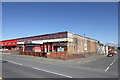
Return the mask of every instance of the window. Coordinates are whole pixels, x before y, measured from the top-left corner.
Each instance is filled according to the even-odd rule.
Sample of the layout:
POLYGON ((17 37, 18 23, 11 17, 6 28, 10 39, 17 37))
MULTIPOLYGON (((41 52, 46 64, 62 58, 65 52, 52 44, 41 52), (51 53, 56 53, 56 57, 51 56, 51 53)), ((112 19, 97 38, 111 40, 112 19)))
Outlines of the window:
POLYGON ((87 41, 85 39, 84 44, 84 50, 87 50, 87 41))
POLYGON ((6 44, 2 43, 2 46, 6 44))
POLYGON ((13 43, 11 44, 15 44, 17 43, 13 43))
POLYGON ((9 45, 9 43, 6 43, 6 45, 9 45))
POLYGON ((8 43, 9 46, 11 43, 8 43))

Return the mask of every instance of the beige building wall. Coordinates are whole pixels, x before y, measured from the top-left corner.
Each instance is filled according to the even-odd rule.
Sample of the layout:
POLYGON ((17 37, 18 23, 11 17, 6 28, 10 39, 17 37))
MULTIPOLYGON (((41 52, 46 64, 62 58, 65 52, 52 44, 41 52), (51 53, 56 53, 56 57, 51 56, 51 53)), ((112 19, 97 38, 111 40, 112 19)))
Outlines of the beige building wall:
POLYGON ((74 40, 70 43, 68 41, 68 49, 67 47, 68 51, 69 54, 75 54, 84 53, 87 52, 85 53, 92 52, 96 52, 96 51, 98 44, 97 42, 99 41, 88 38, 85 38, 76 34, 70 33, 69 33, 68 37, 74 40), (86 45, 87 49, 88 50, 84 50, 84 41, 88 42, 87 43, 87 47, 86 45), (70 44, 71 44, 71 45, 70 46, 70 44))

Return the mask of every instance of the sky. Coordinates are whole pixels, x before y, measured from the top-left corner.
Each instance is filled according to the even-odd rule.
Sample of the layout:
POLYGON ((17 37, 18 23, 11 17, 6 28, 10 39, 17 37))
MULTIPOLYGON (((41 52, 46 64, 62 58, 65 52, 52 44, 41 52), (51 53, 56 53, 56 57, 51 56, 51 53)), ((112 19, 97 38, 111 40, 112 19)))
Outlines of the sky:
POLYGON ((78 34, 82 36, 85 34, 87 34, 85 36, 90 38, 98 40, 102 43, 104 44, 108 42, 112 42, 117 43, 118 41, 118 3, 116 2, 10 2, 2 3, 2 39, 5 40, 17 38, 32 36, 45 34, 54 33, 58 32, 67 31, 78 34))

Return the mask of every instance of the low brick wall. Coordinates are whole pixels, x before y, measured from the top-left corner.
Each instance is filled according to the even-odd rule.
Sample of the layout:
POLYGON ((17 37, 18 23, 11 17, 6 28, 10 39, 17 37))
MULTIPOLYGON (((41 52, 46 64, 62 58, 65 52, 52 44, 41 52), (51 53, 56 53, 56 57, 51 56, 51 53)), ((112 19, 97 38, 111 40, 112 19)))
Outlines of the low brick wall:
POLYGON ((51 52, 53 53, 47 54, 47 58, 57 59, 64 60, 74 59, 79 58, 85 58, 85 56, 81 54, 82 55, 69 54, 66 52, 53 52, 55 53, 51 52))
POLYGON ((47 54, 47 58, 52 58, 65 56, 67 53, 68 52, 52 52, 49 54, 47 54))
POLYGON ((48 53, 36 52, 19 52, 20 55, 27 55, 36 56, 49 58, 54 59, 66 60, 80 58, 84 58, 92 56, 96 56, 99 54, 93 53, 88 53, 74 54, 69 54, 65 51, 66 52, 52 52, 48 53))
POLYGON ((29 55, 34 56, 38 56, 42 57, 44 55, 42 53, 38 52, 19 52, 20 55, 29 55))
POLYGON ((18 50, 3 50, 1 51, 0 52, 18 52, 18 50))
POLYGON ((26 55, 37 56, 50 58, 58 58, 66 55, 68 53, 66 52, 51 52, 50 54, 39 52, 19 52, 19 55, 26 55))

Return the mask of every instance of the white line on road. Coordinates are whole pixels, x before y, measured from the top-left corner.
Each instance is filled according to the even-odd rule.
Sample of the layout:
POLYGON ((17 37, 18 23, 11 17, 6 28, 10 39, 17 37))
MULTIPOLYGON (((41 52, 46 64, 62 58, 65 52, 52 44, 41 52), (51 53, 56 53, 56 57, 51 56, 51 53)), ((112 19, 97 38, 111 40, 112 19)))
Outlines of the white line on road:
POLYGON ((109 65, 113 65, 114 62, 113 62, 109 65))
POLYGON ((41 69, 34 67, 33 66, 34 69, 39 70, 50 73, 62 76, 70 78, 72 78, 72 76, 64 75, 59 73, 53 72, 47 70, 41 69))
POLYGON ((8 61, 8 62, 19 65, 23 65, 24 64, 17 63, 12 61, 8 61))
POLYGON ((116 57, 112 62, 105 70, 105 71, 109 71, 107 70, 111 67, 109 66, 112 66, 118 57, 116 57))
POLYGON ((108 68, 104 71, 106 71, 111 67, 106 67, 108 68))

